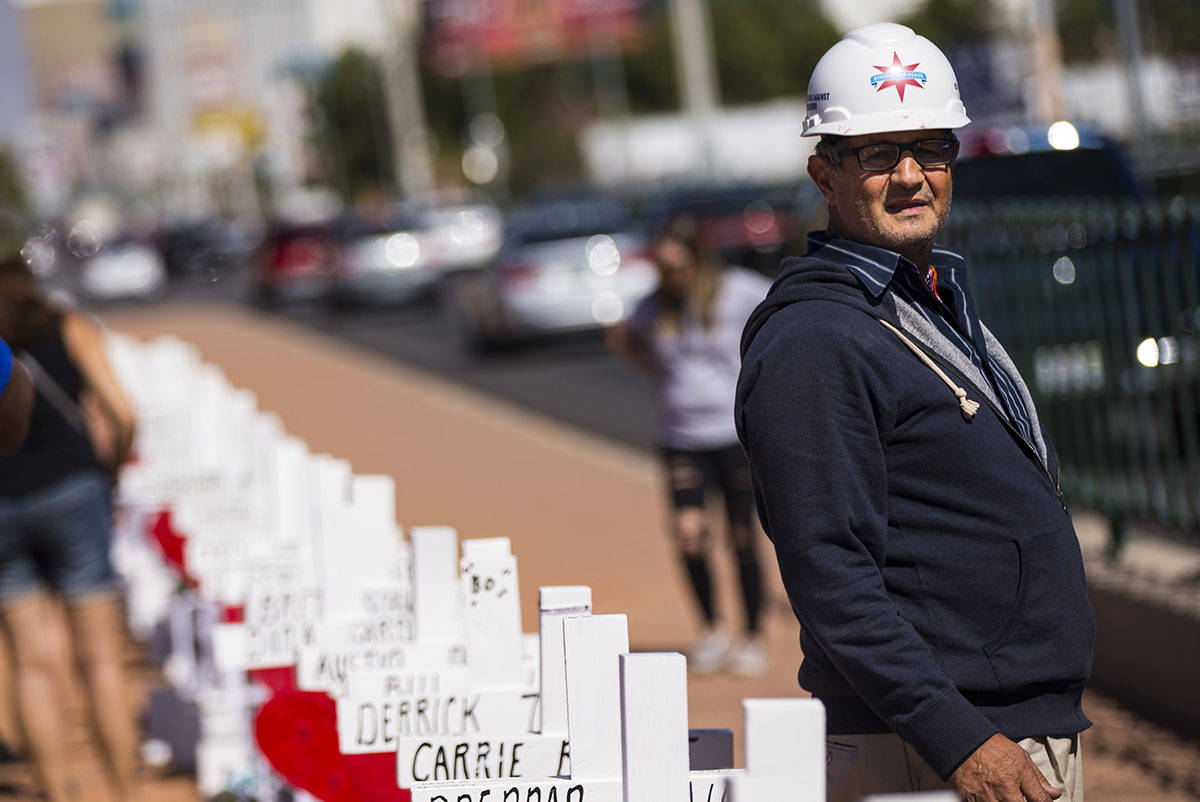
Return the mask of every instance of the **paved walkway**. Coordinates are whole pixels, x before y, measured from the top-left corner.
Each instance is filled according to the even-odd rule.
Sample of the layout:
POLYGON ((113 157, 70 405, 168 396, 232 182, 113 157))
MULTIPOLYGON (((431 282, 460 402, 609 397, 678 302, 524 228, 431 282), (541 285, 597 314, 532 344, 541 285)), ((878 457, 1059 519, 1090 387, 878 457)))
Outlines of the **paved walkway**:
MULTIPOLYGON (((111 315, 109 326, 143 339, 168 332, 198 346, 205 359, 220 366, 234 385, 254 390, 262 408, 278 413, 289 431, 305 439, 313 450, 349 459, 356 473, 384 473, 396 478, 398 519, 403 525, 450 524, 464 537, 508 536, 519 561, 525 628, 536 626, 536 587, 547 584, 586 584, 592 586, 597 613, 623 612, 629 615, 631 644, 635 650, 684 650, 696 635, 698 622, 687 599, 687 587, 664 534, 666 513, 658 467, 650 457, 449 384, 301 328, 229 307, 175 305, 111 315)), ((1168 737, 1092 693, 1086 707, 1098 724, 1085 739, 1088 802, 1183 802, 1200 798, 1200 788, 1182 789, 1200 763, 1200 748, 1168 737), (1129 744, 1151 744, 1168 759, 1157 761, 1129 754, 1129 744)), ((754 681, 728 677, 690 678, 690 726, 733 728, 740 754, 741 698, 798 694, 794 672, 800 660, 796 624, 772 569, 766 631, 772 669, 754 681)), ((26 769, 19 764, 0 767, 0 799, 33 799, 26 769)), ((190 799, 185 782, 148 779, 147 800, 190 799)), ((90 751, 80 746, 80 769, 87 798, 99 800, 98 771, 90 751)), ((718 550, 718 581, 725 592, 725 610, 731 609, 732 568, 724 550, 718 550)), ((149 670, 139 669, 139 692, 155 679, 149 670)), ((769 543, 760 543, 767 566, 772 566, 769 543)))

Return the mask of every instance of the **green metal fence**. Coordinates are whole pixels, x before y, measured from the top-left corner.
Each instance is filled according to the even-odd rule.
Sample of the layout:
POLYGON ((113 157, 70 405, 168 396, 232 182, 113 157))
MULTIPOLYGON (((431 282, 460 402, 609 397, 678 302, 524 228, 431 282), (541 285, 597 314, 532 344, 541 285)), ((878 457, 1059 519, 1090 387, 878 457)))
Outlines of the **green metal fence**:
POLYGON ((1063 488, 1079 506, 1101 511, 1113 521, 1116 549, 1127 521, 1152 521, 1200 538, 1200 197, 1134 204, 1092 201, 1017 202, 955 205, 943 237, 946 244, 967 256, 970 281, 981 316, 1010 351, 1029 384, 1061 459, 1063 488))

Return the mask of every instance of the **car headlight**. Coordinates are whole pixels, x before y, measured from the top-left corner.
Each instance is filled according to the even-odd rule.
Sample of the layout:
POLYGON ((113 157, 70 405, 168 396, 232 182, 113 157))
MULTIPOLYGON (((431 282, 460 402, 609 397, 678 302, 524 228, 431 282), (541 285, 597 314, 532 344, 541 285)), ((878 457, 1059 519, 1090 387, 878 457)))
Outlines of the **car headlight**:
POLYGON ((386 237, 383 248, 384 261, 388 266, 398 269, 405 269, 413 267, 419 262, 421 255, 421 247, 419 241, 411 233, 401 232, 386 237))

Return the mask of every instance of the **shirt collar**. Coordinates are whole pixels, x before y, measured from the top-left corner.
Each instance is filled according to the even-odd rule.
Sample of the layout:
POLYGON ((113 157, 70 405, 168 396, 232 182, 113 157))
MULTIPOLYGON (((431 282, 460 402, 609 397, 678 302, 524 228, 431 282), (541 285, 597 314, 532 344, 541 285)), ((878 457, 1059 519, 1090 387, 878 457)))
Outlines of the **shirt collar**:
MULTIPOLYGON (((877 300, 884 292, 893 279, 898 268, 903 264, 907 264, 916 272, 915 266, 903 256, 887 249, 841 238, 829 238, 823 230, 808 233, 808 256, 816 255, 847 267, 860 281, 873 299, 877 300)), ((955 252, 934 246, 930 263, 938 271, 939 279, 944 275, 956 285, 964 274, 965 260, 955 252)))

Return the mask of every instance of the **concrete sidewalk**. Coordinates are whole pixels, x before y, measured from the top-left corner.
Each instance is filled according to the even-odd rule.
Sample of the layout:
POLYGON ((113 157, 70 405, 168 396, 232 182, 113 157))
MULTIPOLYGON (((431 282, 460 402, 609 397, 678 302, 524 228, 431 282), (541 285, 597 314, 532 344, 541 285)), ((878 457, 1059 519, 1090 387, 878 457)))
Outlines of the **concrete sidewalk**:
MULTIPOLYGON (((535 629, 537 586, 548 584, 587 584, 593 588, 597 612, 629 612, 631 640, 638 649, 684 649, 698 633, 683 577, 665 533, 667 511, 659 465, 652 457, 422 373, 291 324, 225 307, 176 307, 114 316, 107 322, 115 329, 144 339, 167 331, 198 347, 205 360, 219 365, 234 385, 255 391, 262 409, 278 413, 288 431, 304 439, 312 450, 348 459, 357 474, 390 474, 397 483, 397 519, 403 526, 444 524, 454 526, 462 537, 510 537, 519 562, 523 617, 526 629, 535 629)), ((799 660, 794 618, 781 612, 771 618, 783 623, 780 665, 799 660)), ((778 605, 785 603, 781 583, 773 580, 768 589, 778 605)), ((760 545, 764 560, 770 560, 770 547, 764 537, 760 545)), ((792 676, 779 686, 780 693, 795 686, 792 676)))
MULTIPOLYGON (((525 629, 536 627, 536 587, 547 584, 587 584, 593 588, 597 613, 621 612, 629 615, 631 643, 635 650, 684 650, 697 634, 698 621, 666 533, 666 507, 659 467, 653 458, 417 372, 305 329, 254 313, 221 306, 173 305, 109 315, 105 321, 114 329, 143 339, 170 333, 197 346, 206 360, 221 366, 233 384, 255 391, 263 408, 278 413, 289 431, 305 439, 312 449, 349 459, 356 473, 385 473, 397 479, 397 518, 403 525, 444 524, 455 526, 462 537, 508 536, 519 561, 525 629)), ((766 538, 759 544, 769 578, 770 609, 765 628, 772 667, 764 677, 747 681, 724 676, 689 679, 690 726, 733 728, 740 754, 741 701, 744 697, 797 695, 795 671, 799 663, 798 627, 787 606, 766 538)), ((1170 789, 1114 747, 1088 753, 1086 783, 1089 802, 1178 802, 1198 798, 1178 788, 1170 789)), ((1087 738, 1115 745, 1146 738, 1147 726, 1100 696, 1088 695, 1087 710, 1098 723, 1087 738)), ((715 568, 726 611, 732 609, 733 575, 727 552, 718 546, 715 568)), ((177 786, 148 785, 146 799, 179 799, 177 786)), ((27 787, 5 796, 5 769, 0 771, 0 798, 29 799, 27 787)), ((1170 748, 1200 766, 1200 749, 1190 753, 1186 744, 1170 748)))

